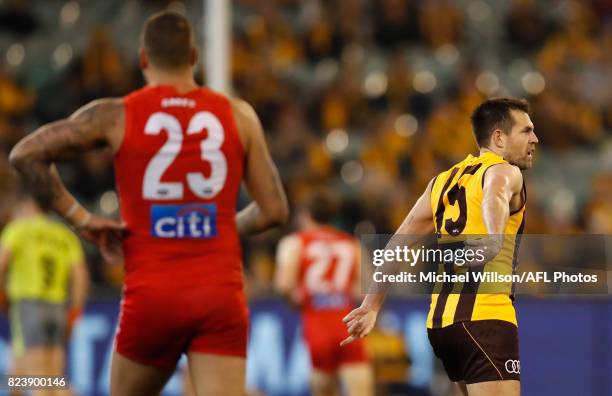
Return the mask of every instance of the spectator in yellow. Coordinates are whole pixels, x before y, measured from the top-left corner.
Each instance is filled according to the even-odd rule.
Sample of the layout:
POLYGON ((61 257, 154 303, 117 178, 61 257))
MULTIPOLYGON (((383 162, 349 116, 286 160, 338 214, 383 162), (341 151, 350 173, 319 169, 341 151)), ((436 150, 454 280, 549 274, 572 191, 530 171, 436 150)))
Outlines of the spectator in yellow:
MULTIPOLYGON (((64 225, 49 218, 31 197, 25 197, 20 200, 13 220, 5 228, 0 237, 0 291, 4 301, 3 308, 8 306, 13 352, 12 375, 63 375, 65 371, 65 347, 73 325, 80 316, 84 305, 89 280, 82 249, 79 239, 64 225)), ((62 394, 45 390, 45 395, 62 394)))

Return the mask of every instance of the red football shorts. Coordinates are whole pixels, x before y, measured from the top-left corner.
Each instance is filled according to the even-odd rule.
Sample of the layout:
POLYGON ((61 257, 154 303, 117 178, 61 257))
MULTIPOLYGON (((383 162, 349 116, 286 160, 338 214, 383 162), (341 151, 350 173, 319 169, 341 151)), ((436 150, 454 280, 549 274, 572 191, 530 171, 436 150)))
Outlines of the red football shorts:
POLYGON ((321 312, 308 312, 303 315, 304 331, 305 339, 310 351, 313 368, 329 374, 335 373, 343 364, 356 363, 363 363, 369 361, 363 340, 359 339, 345 346, 340 346, 340 342, 345 339, 348 335, 345 324, 341 320, 349 312, 327 311, 321 312))
POLYGON ((242 288, 233 286, 229 287, 216 286, 212 288, 203 281, 196 287, 180 287, 176 284, 150 285, 144 282, 126 287, 121 309, 116 338, 116 351, 125 357, 139 363, 164 368, 175 366, 182 353, 193 352, 245 357, 246 353, 248 326, 248 309, 242 288))

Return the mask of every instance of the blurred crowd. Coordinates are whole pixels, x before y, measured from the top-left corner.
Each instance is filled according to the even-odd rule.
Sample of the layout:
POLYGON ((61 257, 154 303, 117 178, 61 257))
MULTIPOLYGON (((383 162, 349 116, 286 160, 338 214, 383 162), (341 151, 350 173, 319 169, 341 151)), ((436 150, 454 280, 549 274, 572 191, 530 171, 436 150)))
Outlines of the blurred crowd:
MULTIPOLYGON (((478 0, 239 0, 232 2, 232 69, 233 93, 251 102, 259 115, 292 205, 299 205, 316 186, 332 186, 343 202, 334 224, 352 233, 391 233, 398 226, 431 177, 477 150, 470 128, 469 115, 477 103, 490 96, 508 95, 529 98, 542 156, 536 154, 537 167, 527 177, 529 199, 526 233, 611 233, 612 227, 612 4, 605 0, 516 0, 505 2, 478 0), (547 186, 552 168, 563 188, 547 186)), ((111 1, 116 17, 100 18, 87 29, 88 37, 70 36, 54 50, 48 64, 27 67, 29 42, 39 42, 56 29, 70 32, 71 26, 79 27, 79 18, 91 20, 87 3, 66 2, 52 18, 39 13, 33 2, 17 0, 0 3, 1 23, 0 46, 5 59, 0 68, 0 226, 9 219, 15 182, 6 155, 15 142, 41 124, 64 117, 88 101, 103 96, 121 96, 144 84, 137 65, 137 33, 142 17, 164 7, 174 7, 192 17, 201 38, 202 2, 136 1, 111 1), (117 35, 132 26, 132 35, 117 35)), ((92 209, 111 216, 117 213, 111 154, 103 151, 86 155, 59 168, 71 191, 92 209)), ((292 226, 246 241, 245 258, 252 296, 269 294, 275 243, 292 226)), ((92 270, 99 284, 116 283, 121 279, 118 269, 98 266, 92 270)))

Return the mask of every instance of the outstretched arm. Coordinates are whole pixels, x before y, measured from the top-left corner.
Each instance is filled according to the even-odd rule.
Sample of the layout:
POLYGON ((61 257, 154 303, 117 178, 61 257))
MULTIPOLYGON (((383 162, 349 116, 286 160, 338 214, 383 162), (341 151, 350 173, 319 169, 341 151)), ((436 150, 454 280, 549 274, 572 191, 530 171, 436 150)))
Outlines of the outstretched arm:
MULTIPOLYGON (((349 343, 368 334, 375 325, 376 318, 385 298, 385 291, 367 294, 360 307, 354 310, 343 319, 347 326, 349 335, 340 345, 344 345, 349 343)), ((395 236, 409 235, 412 236, 433 234, 435 230, 431 205, 431 192, 433 181, 432 179, 424 192, 415 204, 405 219, 396 232, 395 236)))
POLYGON ((238 213, 236 219, 238 229, 240 234, 250 234, 264 231, 274 226, 286 223, 288 216, 288 204, 277 169, 270 156, 259 119, 251 106, 243 101, 234 100, 232 104, 237 125, 245 139, 245 165, 244 180, 248 191, 254 201, 238 213))

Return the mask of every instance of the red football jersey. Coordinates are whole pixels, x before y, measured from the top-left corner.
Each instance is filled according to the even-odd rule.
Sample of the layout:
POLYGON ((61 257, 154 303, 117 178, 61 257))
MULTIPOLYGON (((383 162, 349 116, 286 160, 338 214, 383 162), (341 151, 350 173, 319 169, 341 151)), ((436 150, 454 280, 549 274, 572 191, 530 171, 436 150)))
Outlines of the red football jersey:
POLYGON ((304 231, 297 234, 302 243, 299 273, 299 288, 302 294, 304 312, 345 311, 352 308, 352 292, 358 264, 358 244, 353 236, 330 227, 321 227, 313 230, 304 231))
POLYGON ((196 284, 202 284, 202 276, 206 276, 206 285, 231 283, 242 286, 241 250, 235 220, 237 199, 243 174, 244 152, 229 100, 224 96, 202 87, 180 95, 173 86, 144 87, 124 97, 125 115, 125 132, 122 144, 115 157, 115 171, 122 218, 127 223, 129 234, 123 244, 127 277, 126 284, 152 276, 164 277, 166 283, 180 285, 191 279, 196 284))

